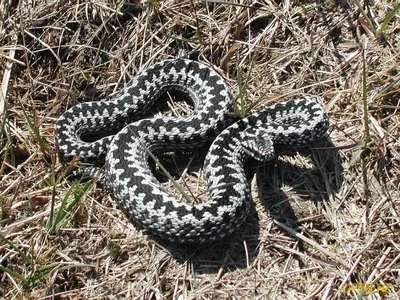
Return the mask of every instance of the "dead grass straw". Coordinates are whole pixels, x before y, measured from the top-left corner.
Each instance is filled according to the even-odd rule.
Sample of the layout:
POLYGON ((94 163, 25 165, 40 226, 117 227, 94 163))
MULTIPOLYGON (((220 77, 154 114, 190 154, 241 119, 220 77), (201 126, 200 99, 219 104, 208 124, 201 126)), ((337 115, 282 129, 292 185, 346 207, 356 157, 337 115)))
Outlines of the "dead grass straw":
MULTIPOLYGON (((362 296, 371 299, 395 299, 399 297, 400 275, 400 114, 400 40, 399 5, 387 0, 372 3, 358 1, 231 1, 121 1, 117 0, 69 1, 54 0, 32 1, 1 1, 0 26, 1 123, 0 210, 0 296, 5 299, 85 298, 180 299, 340 299, 362 296), (254 208, 243 227, 230 237, 211 246, 178 246, 155 241, 133 226, 106 193, 100 189, 70 182, 65 177, 67 167, 57 161, 54 122, 69 107, 80 102, 103 99, 118 90, 141 69, 164 58, 187 57, 209 63, 225 77, 237 99, 240 113, 244 115, 287 97, 308 94, 321 95, 331 123, 330 142, 316 145, 309 154, 283 157, 257 170, 258 178, 252 181, 254 208)), ((186 170, 178 182, 190 190, 187 194, 202 195, 201 172, 172 158, 178 172, 186 170)))

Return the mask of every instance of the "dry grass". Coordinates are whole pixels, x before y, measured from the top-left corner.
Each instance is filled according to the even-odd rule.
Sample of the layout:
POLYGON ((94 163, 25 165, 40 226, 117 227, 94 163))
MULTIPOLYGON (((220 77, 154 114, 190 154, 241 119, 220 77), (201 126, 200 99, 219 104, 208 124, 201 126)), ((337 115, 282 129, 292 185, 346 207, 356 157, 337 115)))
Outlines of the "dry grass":
MULTIPOLYGON (((396 1, 385 0, 367 5, 358 1, 276 1, 254 1, 254 7, 197 1, 150 0, 141 5, 117 0, 68 1, 58 0, 36 1, 3 1, 0 17, 1 133, 0 201, 1 205, 0 296, 9 299, 77 298, 190 299, 340 299, 355 297, 371 286, 376 292, 364 291, 367 299, 395 299, 400 297, 400 115, 400 16, 398 11, 383 28, 386 17, 395 10, 396 1), (240 112, 245 115, 290 95, 315 94, 324 96, 324 104, 331 123, 330 141, 317 145, 310 155, 284 157, 258 169, 259 176, 253 182, 254 208, 243 227, 229 238, 210 246, 186 246, 172 245, 147 237, 129 221, 105 192, 90 185, 74 184, 64 178, 68 168, 56 160, 55 121, 67 108, 79 102, 102 98, 121 88, 137 71, 162 59, 188 57, 212 64, 225 77, 237 99, 240 112)), ((200 194, 197 177, 202 174, 193 170, 183 177, 193 193, 200 194)))

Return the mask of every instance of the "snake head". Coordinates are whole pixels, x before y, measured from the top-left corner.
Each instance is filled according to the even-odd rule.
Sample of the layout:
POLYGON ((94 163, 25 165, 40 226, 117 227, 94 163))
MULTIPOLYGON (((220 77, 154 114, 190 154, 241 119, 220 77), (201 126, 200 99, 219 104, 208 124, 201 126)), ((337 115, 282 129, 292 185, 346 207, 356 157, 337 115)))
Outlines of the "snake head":
POLYGON ((244 130, 240 133, 241 137, 241 148, 245 154, 259 161, 268 161, 275 157, 275 152, 273 143, 267 130, 263 128, 253 128, 251 127, 244 130))

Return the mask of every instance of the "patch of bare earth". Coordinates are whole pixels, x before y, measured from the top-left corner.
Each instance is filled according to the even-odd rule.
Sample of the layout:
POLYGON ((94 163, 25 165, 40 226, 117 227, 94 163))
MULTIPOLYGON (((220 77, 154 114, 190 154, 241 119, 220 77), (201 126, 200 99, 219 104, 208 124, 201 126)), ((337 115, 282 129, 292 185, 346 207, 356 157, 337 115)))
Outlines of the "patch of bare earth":
MULTIPOLYGON (((146 299, 348 299, 360 296, 370 299, 397 299, 400 295, 400 113, 400 18, 396 1, 385 0, 373 2, 345 1, 234 1, 230 4, 183 0, 143 1, 94 0, 90 1, 7 1, 1 1, 0 28, 1 119, 0 214, 0 296, 5 299, 77 298, 82 299, 117 298, 146 299), (77 184, 66 179, 66 174, 74 165, 64 166, 58 162, 54 123, 66 109, 80 102, 103 99, 122 88, 138 71, 163 59, 179 57, 191 58, 211 65, 226 78, 239 107, 245 103, 249 114, 290 96, 301 97, 305 94, 320 95, 330 121, 329 140, 314 145, 311 151, 293 156, 284 156, 263 166, 251 166, 258 176, 252 178, 253 208, 245 224, 230 237, 212 245, 198 246, 172 245, 147 236, 132 224, 106 192, 94 185, 77 184), (393 11, 393 16, 379 36, 379 30, 393 11)), ((177 162, 177 168, 185 174, 177 181, 197 196, 203 191, 201 170, 186 167, 202 157, 197 153, 184 164, 177 162)))

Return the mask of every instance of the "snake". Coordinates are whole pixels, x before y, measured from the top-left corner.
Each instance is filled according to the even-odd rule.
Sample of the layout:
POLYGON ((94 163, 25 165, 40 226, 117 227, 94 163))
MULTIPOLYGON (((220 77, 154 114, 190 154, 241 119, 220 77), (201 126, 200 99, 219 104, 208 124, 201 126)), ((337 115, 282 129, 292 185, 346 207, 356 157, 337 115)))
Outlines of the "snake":
POLYGON ((280 149, 306 146, 326 136, 329 124, 319 96, 312 96, 279 102, 241 119, 234 117, 235 104, 229 87, 222 76, 209 65, 188 59, 170 59, 161 61, 143 69, 111 99, 79 103, 65 111, 56 122, 56 129, 60 160, 65 163, 78 156, 87 166, 86 173, 94 176, 96 170, 101 170, 106 187, 125 213, 148 234, 170 242, 185 243, 206 243, 215 241, 231 235, 245 221, 251 206, 251 192, 244 166, 248 160, 267 162, 279 155, 280 149), (179 200, 170 194, 152 172, 151 163, 160 154, 173 151, 190 151, 209 146, 203 166, 207 191, 207 201, 194 204, 179 200), (148 116, 149 112, 154 109, 160 99, 168 93, 180 94, 193 105, 193 113, 181 116, 148 116))

